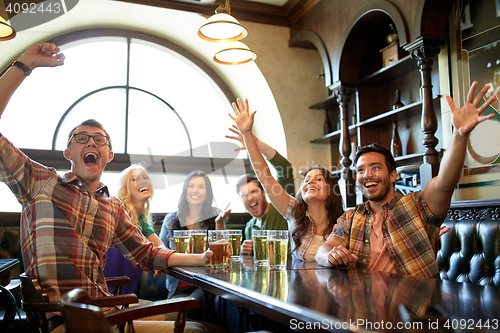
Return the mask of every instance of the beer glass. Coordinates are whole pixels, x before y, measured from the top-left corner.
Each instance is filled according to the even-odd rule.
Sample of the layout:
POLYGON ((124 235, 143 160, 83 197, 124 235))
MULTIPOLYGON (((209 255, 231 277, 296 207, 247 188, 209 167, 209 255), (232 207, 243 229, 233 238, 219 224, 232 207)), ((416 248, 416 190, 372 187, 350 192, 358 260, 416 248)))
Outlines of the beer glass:
POLYGON ((196 253, 200 254, 205 252, 207 248, 207 230, 202 230, 196 229, 191 231, 192 253, 196 253))
POLYGON ((242 230, 227 230, 229 231, 229 235, 230 241, 232 248, 232 253, 231 260, 234 260, 239 261, 240 257, 240 253, 242 241, 242 230))
POLYGON ((259 266, 268 265, 269 254, 267 238, 267 234, 268 230, 252 230, 252 235, 254 255, 254 261, 255 265, 259 266))
POLYGON ((209 247, 213 254, 210 259, 211 268, 216 269, 227 269, 229 266, 229 258, 228 254, 230 245, 229 236, 229 230, 208 230, 208 239, 209 247))
POLYGON ((191 240, 190 231, 188 230, 175 230, 173 231, 174 241, 174 249, 179 253, 191 253, 191 240))
POLYGON ((268 230, 268 234, 267 238, 269 249, 269 264, 271 268, 281 269, 285 269, 287 265, 288 247, 288 230, 268 230))

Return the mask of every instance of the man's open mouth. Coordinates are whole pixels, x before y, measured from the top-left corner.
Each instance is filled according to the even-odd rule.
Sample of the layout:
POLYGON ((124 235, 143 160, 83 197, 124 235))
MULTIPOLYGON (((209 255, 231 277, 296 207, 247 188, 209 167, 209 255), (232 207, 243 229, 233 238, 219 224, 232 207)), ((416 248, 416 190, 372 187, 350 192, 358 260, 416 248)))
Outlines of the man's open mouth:
POLYGON ((97 155, 94 153, 88 153, 84 155, 84 161, 86 164, 89 163, 96 164, 97 162, 97 155))

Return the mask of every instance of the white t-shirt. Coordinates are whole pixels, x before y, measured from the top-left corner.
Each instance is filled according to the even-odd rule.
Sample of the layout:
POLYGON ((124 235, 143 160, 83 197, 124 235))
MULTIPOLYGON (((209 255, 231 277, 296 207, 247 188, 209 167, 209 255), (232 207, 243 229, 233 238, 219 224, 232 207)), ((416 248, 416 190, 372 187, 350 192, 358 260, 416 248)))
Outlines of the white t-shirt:
POLYGON ((322 235, 318 235, 314 234, 310 244, 303 256, 304 261, 315 261, 315 256, 320 245, 321 246, 325 241, 325 240, 322 235))

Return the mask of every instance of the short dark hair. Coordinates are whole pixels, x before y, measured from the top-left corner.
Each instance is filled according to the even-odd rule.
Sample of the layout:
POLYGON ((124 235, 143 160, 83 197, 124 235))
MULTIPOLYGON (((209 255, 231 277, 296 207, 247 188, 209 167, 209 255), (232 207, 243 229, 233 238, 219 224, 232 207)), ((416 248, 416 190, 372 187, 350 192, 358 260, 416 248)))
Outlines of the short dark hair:
POLYGON ((385 156, 386 163, 389 173, 396 170, 396 163, 392 154, 389 149, 377 143, 373 143, 369 145, 357 147, 353 162, 355 166, 358 160, 362 155, 370 152, 374 152, 379 153, 385 156))
POLYGON ((259 188, 263 191, 264 191, 262 184, 260 182, 256 176, 257 175, 251 174, 246 174, 239 177, 238 178, 236 182, 236 191, 239 195, 239 190, 241 186, 246 185, 249 183, 254 182, 256 182, 259 188))
POLYGON ((109 146, 110 150, 112 150, 112 146, 111 139, 101 123, 94 119, 89 119, 84 121, 72 129, 70 133, 69 132, 67 148, 71 147, 70 146, 71 140, 73 133, 76 129, 80 127, 85 126, 95 127, 100 129, 105 132, 105 133, 108 137, 109 146))

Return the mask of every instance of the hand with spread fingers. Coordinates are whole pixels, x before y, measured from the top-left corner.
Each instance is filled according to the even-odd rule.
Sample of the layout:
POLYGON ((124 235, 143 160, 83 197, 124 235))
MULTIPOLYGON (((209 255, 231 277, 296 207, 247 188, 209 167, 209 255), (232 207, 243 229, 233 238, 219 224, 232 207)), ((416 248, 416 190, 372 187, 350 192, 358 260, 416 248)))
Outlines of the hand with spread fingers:
POLYGON ((241 146, 240 147, 235 149, 234 151, 246 150, 246 148, 243 137, 241 133, 236 125, 231 125, 233 126, 228 129, 236 135, 237 136, 227 135, 224 137, 235 140, 239 142, 240 142, 241 146))
POLYGON ((451 116, 452 122, 455 128, 461 136, 467 136, 477 125, 479 123, 494 117, 494 113, 484 116, 481 115, 486 109, 496 98, 495 96, 490 97, 487 101, 480 106, 479 105, 489 88, 489 85, 484 86, 474 99, 474 94, 478 83, 475 81, 471 87, 468 94, 466 103, 461 108, 456 108, 453 100, 450 96, 446 96, 446 99, 449 105, 451 112, 451 116))
POLYGON ((217 230, 224 230, 225 228, 225 223, 226 217, 227 219, 231 212, 230 204, 232 204, 229 202, 224 209, 218 215, 215 220, 217 230))
POLYGON ((229 115, 236 123, 239 131, 244 135, 248 132, 252 132, 252 129, 254 121, 255 113, 258 111, 254 111, 251 113, 249 113, 249 106, 248 101, 246 98, 244 107, 239 97, 237 101, 232 103, 233 108, 236 114, 236 117, 230 114, 229 115))

